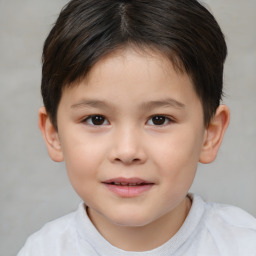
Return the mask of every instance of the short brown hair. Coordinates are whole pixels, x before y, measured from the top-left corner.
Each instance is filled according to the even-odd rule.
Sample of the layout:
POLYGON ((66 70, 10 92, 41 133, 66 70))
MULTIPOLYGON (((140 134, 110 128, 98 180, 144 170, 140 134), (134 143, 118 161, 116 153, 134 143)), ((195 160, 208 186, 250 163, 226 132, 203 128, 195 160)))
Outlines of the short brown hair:
POLYGON ((161 52, 171 60, 175 68, 186 73, 191 77, 196 92, 202 102, 205 125, 209 123, 219 105, 222 96, 223 78, 223 66, 227 52, 227 48, 223 34, 218 24, 212 14, 196 0, 101 0, 72 0, 64 7, 46 40, 44 46, 42 60, 43 61, 41 91, 46 110, 57 130, 57 111, 63 88, 86 76, 94 64, 105 55, 125 46, 131 46, 141 48, 151 48, 161 52))

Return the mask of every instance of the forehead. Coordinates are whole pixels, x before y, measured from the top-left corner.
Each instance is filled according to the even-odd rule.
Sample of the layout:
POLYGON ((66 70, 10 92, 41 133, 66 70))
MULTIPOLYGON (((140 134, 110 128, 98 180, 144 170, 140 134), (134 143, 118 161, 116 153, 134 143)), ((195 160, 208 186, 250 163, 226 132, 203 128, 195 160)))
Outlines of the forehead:
POLYGON ((85 78, 89 79, 98 71, 102 68, 109 68, 112 72, 119 67, 121 62, 126 69, 126 71, 129 71, 129 67, 133 67, 133 65, 128 65, 132 63, 141 64, 141 68, 146 68, 150 69, 151 74, 153 70, 157 71, 166 72, 166 76, 171 70, 180 75, 185 73, 182 63, 174 56, 169 58, 162 52, 154 48, 150 48, 146 46, 125 46, 120 48, 119 48, 108 54, 102 57, 92 68, 88 73, 85 78), (174 64, 172 58, 175 62, 174 64))
POLYGON ((97 114, 102 114, 120 120, 138 120, 143 116, 147 116, 155 114, 166 114, 179 116, 183 120, 187 120, 188 123, 192 123, 197 122, 199 126, 203 125, 203 110, 201 102, 195 91, 192 83, 189 77, 186 73, 177 72, 173 67, 171 62, 159 54, 148 54, 127 50, 107 56, 99 61, 91 70, 89 75, 75 85, 64 89, 58 108, 57 114, 58 124, 63 116, 69 117, 97 114))
POLYGON ((185 73, 175 68, 171 61, 162 54, 156 51, 145 50, 141 51, 133 48, 126 48, 124 49, 115 51, 99 60, 92 68, 86 77, 71 86, 64 89, 63 94, 64 98, 68 96, 72 98, 87 97, 98 98, 101 100, 114 100, 121 97, 125 100, 129 99, 135 102, 139 101, 152 100, 171 97, 178 102, 187 99, 197 98, 193 85, 189 76, 185 73))

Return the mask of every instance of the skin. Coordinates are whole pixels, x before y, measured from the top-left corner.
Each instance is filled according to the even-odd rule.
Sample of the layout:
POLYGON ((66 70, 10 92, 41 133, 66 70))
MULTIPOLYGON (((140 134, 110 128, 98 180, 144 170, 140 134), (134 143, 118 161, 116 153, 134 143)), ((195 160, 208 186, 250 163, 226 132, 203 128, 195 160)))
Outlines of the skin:
POLYGON ((160 54, 155 52, 143 53, 128 48, 124 50, 115 52, 97 62, 86 78, 75 85, 65 89, 60 102, 57 115, 58 133, 54 128, 44 108, 39 109, 39 126, 44 136, 50 157, 55 161, 65 161, 69 178, 75 190, 88 207, 87 211, 90 218, 101 234, 113 245, 128 251, 143 251, 150 250, 159 246, 170 239, 179 229, 183 223, 191 206, 187 193, 193 181, 196 171, 198 162, 209 163, 215 159, 216 155, 229 121, 229 109, 223 105, 219 106, 213 119, 208 127, 204 127, 204 121, 202 105, 194 90, 190 78, 185 74, 177 73, 170 62, 160 54), (108 179, 125 178, 139 178, 151 184, 147 190, 135 196, 122 196, 113 192, 104 184, 108 179), (91 115, 98 115, 99 123, 95 122, 91 115))

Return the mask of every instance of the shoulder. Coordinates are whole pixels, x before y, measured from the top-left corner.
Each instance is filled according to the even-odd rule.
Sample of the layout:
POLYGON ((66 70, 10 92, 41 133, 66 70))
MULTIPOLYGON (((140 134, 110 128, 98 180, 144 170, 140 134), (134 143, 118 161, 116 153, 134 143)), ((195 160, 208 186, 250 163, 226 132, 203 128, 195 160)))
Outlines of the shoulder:
POLYGON ((205 213, 202 222, 205 237, 217 246, 221 251, 226 252, 231 251, 235 253, 234 255, 256 255, 256 219, 251 215, 245 211, 237 207, 223 204, 215 203, 205 203, 205 213))
POLYGON ((72 247, 73 241, 70 241, 74 238, 75 226, 75 220, 76 212, 74 212, 69 214, 50 222, 46 224, 38 231, 30 236, 27 240, 25 245, 19 253, 18 256, 27 256, 38 255, 36 256, 45 255, 60 255, 56 253, 59 249, 67 246, 72 247))
POLYGON ((245 230, 249 232, 250 233, 251 232, 256 235, 256 219, 251 215, 242 209, 234 206, 217 203, 205 203, 208 226, 210 228, 214 223, 213 227, 220 225, 223 227, 231 229, 236 229, 239 231, 245 230))

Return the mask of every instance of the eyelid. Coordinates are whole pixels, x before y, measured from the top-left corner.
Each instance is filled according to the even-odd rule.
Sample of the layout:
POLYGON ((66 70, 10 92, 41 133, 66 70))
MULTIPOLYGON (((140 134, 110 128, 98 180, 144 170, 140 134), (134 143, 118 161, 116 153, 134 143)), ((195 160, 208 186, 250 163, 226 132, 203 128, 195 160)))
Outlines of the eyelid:
POLYGON ((161 114, 154 114, 156 115, 152 115, 147 121, 146 124, 150 126, 161 127, 163 127, 169 125, 171 123, 175 122, 174 118, 171 117, 167 115, 161 114), (166 119, 165 122, 167 121, 167 123, 162 124, 158 125, 151 123, 153 124, 149 124, 147 123, 155 117, 164 117, 166 119))
POLYGON ((100 127, 105 126, 110 124, 106 117, 104 115, 98 114, 91 114, 93 115, 89 115, 82 119, 81 122, 84 123, 89 126, 96 127, 100 127), (103 124, 101 124, 97 125, 92 123, 93 122, 89 122, 87 121, 93 118, 94 117, 98 117, 96 116, 103 117, 104 119, 104 120, 103 124))
MULTIPOLYGON (((170 124, 175 122, 175 119, 172 117, 168 115, 162 114, 155 114, 151 116, 150 116, 146 122, 146 125, 151 126, 158 127, 160 128, 165 126, 170 125, 170 124), (151 121, 151 125, 149 122, 155 117, 161 117, 165 118, 165 120, 163 124, 156 124, 151 121)), ((81 118, 81 123, 83 123, 87 125, 92 127, 96 127, 101 128, 99 127, 110 125, 110 123, 106 117, 104 115, 100 114, 92 114, 87 116, 82 119, 81 118), (92 120, 93 117, 102 117, 104 120, 102 124, 94 124, 92 120)))

